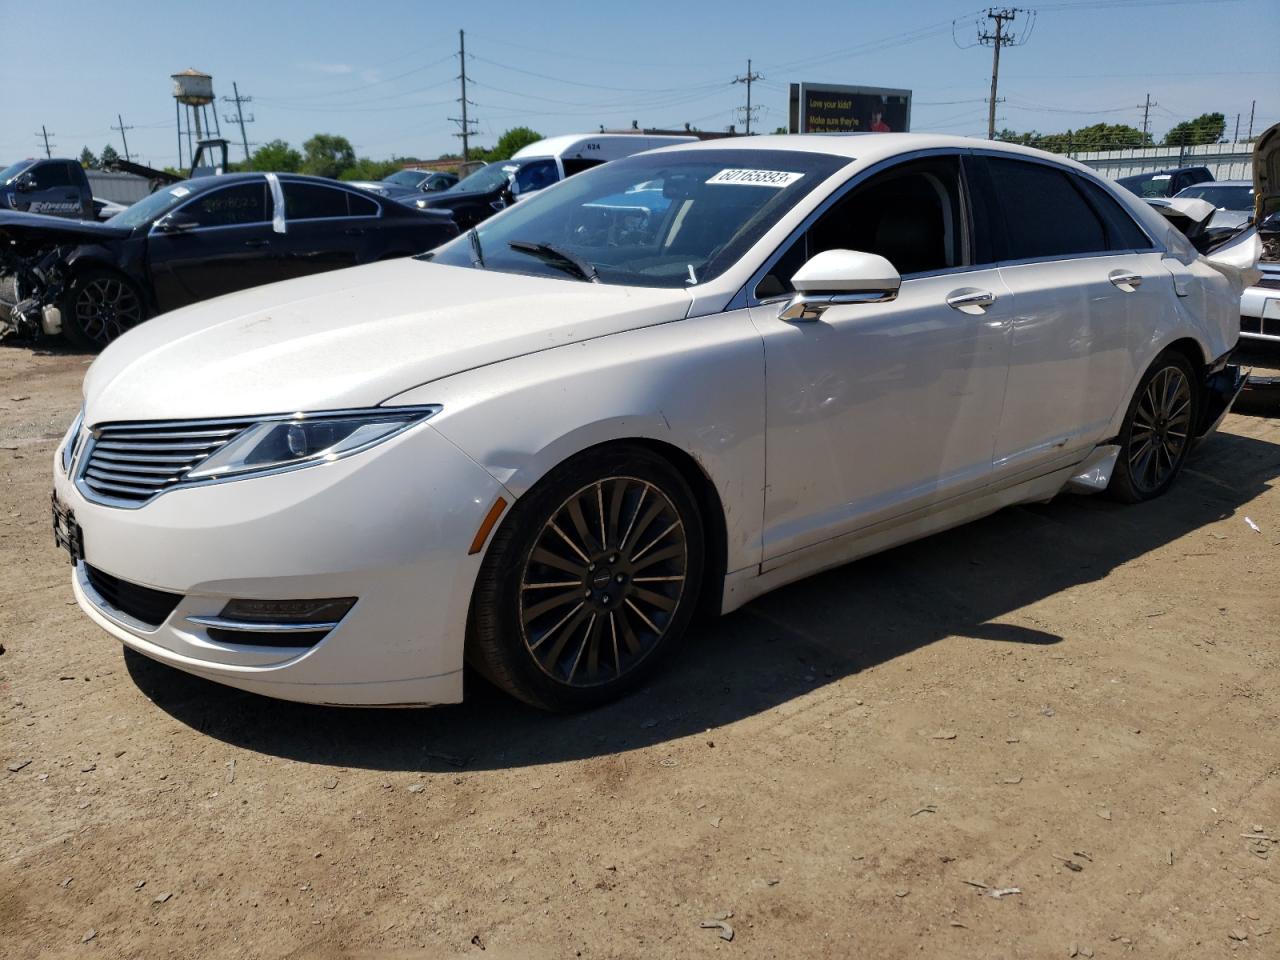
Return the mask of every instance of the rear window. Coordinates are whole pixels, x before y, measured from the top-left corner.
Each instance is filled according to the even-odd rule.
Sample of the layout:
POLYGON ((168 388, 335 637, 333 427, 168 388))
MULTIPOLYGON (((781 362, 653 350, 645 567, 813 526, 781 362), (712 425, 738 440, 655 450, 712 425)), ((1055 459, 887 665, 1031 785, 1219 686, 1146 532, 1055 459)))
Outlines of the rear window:
POLYGON ((1005 261, 1068 256, 1105 251, 1108 245, 1102 221, 1071 182, 1070 175, 1047 165, 1002 158, 991 158, 988 162, 1005 226, 1005 261))
POLYGON ((1109 250, 1144 250, 1153 248, 1151 240, 1135 222, 1128 212, 1105 189, 1094 183, 1078 176, 1074 181, 1086 194, 1104 221, 1109 250))
POLYGON ((285 204, 285 215, 287 220, 299 220, 348 217, 348 195, 346 191, 321 185, 286 181, 282 185, 285 204))

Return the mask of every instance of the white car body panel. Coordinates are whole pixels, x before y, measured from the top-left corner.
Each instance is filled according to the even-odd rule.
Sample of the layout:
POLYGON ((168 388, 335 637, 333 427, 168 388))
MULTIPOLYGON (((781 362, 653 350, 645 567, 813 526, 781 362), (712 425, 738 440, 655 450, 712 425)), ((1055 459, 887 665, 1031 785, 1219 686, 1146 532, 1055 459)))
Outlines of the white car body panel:
MULTIPOLYGON (((1070 160, 1050 159, 1104 187, 1156 239, 1156 250, 970 268, 905 278, 894 300, 831 306, 818 323, 782 322, 778 303, 758 303, 745 290, 772 253, 840 187, 867 170, 923 150, 984 151, 1046 159, 1036 150, 948 137, 886 134, 864 137, 752 137, 732 149, 808 150, 848 156, 849 163, 805 197, 720 277, 679 290, 614 286, 399 260, 304 278, 198 304, 140 326, 107 349, 85 377, 85 424, 229 417, 370 407, 441 404, 440 413, 368 451, 294 472, 167 491, 134 510, 92 503, 54 460, 55 492, 83 528, 85 561, 119 578, 184 596, 164 625, 145 630, 109 614, 73 574, 77 598, 92 618, 129 646, 181 669, 272 696, 323 703, 442 703, 460 700, 466 615, 483 554, 468 549, 496 500, 515 502, 565 459, 594 445, 634 438, 686 454, 724 513, 722 611, 800 577, 1020 502, 1049 499, 1073 480, 1078 488, 1105 487, 1117 430, 1139 379, 1158 353, 1174 341, 1192 341, 1205 364, 1225 355, 1237 342, 1239 291, 1144 204, 1070 160), (306 652, 219 644, 183 618, 215 613, 228 598, 359 596, 346 620, 306 652), (995 295, 986 308, 948 307, 947 296, 973 288, 995 295), (1142 276, 1126 290, 1109 279, 1118 271, 1142 276)), ((697 143, 668 150, 725 149, 725 143, 697 143)))

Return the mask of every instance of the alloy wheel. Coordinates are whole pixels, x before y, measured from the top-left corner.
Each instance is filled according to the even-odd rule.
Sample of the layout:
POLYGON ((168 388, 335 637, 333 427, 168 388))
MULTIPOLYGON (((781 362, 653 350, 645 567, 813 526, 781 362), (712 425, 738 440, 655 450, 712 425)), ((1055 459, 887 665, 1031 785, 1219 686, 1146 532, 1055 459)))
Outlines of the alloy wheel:
POLYGON ((115 277, 98 276, 90 279, 77 289, 74 304, 76 322, 86 338, 97 344, 105 345, 142 321, 142 304, 139 296, 128 283, 115 277))
POLYGON ((1134 485, 1145 494, 1162 488, 1176 470, 1188 446, 1192 413, 1192 387, 1184 371, 1179 367, 1170 365, 1161 369, 1151 378, 1134 412, 1128 448, 1129 470, 1134 485))
POLYGON ((579 489, 557 509, 543 527, 526 562, 521 580, 519 611, 523 643, 539 668, 554 680, 577 688, 612 682, 635 668, 661 643, 684 596, 689 558, 687 530, 672 500, 655 484, 641 479, 614 476, 579 489))

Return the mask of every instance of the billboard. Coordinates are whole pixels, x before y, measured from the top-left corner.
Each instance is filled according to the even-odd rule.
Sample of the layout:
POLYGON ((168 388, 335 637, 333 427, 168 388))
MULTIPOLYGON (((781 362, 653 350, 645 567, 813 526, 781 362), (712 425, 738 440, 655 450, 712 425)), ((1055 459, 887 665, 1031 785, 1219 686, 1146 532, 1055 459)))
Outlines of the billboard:
POLYGON ((911 90, 810 83, 790 83, 790 133, 904 132, 909 130, 911 97, 911 90))

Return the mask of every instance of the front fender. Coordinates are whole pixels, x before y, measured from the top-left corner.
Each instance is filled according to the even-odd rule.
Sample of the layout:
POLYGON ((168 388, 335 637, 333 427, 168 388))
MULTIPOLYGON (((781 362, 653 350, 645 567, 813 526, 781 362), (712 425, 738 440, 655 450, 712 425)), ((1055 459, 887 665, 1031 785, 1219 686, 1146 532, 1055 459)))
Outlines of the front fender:
POLYGON ((672 445, 692 457, 716 491, 725 514, 727 571, 760 564, 764 476, 764 363, 762 342, 743 310, 725 314, 687 319, 565 346, 442 378, 389 399, 387 405, 408 405, 426 401, 444 405, 431 424, 518 497, 560 463, 587 448, 612 441, 642 438, 672 445))

